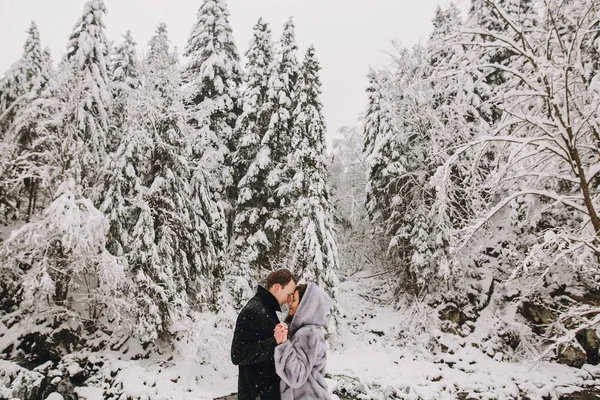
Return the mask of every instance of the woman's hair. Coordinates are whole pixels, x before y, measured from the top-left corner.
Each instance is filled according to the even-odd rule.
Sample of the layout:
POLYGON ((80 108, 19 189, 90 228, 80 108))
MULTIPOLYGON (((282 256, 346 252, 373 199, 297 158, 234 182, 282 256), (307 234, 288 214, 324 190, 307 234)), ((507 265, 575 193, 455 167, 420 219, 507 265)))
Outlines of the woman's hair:
MULTIPOLYGON (((307 284, 300 284, 296 286, 296 290, 298 293, 299 300, 298 303, 299 305, 305 293, 307 288, 307 284)), ((284 322, 290 325, 292 321, 293 317, 294 316, 289 315, 285 318, 284 322)))
POLYGON ((299 297, 299 304, 306 291, 307 287, 307 285, 305 284, 300 284, 296 286, 296 291, 298 291, 299 297))

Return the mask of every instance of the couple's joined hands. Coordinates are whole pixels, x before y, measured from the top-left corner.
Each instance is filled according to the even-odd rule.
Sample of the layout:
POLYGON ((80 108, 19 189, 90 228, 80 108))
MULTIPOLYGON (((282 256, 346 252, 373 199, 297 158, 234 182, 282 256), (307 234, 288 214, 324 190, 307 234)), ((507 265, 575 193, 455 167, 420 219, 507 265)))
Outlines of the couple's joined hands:
POLYGON ((288 334, 288 328, 287 324, 283 323, 278 323, 274 329, 274 336, 276 340, 277 344, 281 344, 285 342, 287 340, 288 334))

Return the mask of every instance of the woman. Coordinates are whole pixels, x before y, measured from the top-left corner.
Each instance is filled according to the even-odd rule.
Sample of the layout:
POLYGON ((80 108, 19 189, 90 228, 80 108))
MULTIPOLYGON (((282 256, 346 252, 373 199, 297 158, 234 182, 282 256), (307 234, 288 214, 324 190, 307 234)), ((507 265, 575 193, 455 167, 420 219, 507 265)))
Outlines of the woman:
MULTIPOLYGON (((287 322, 289 321, 289 339, 283 338, 283 342, 275 347, 275 365, 277 373, 281 378, 281 400, 312 399, 326 400, 331 399, 324 376, 326 361, 326 343, 322 327, 326 324, 327 316, 332 305, 330 297, 318 286, 312 283, 297 285, 290 307, 287 322)), ((275 330, 285 332, 285 324, 279 324, 275 330)))

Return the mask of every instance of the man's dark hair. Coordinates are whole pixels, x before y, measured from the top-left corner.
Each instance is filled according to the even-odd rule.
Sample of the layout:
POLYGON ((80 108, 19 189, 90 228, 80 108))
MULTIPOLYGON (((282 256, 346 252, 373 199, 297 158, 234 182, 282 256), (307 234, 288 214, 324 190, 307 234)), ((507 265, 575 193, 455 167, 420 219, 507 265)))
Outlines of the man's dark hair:
POLYGON ((267 290, 268 290, 276 284, 280 284, 282 287, 286 285, 291 281, 296 282, 296 279, 290 271, 286 269, 279 269, 271 272, 267 278, 266 286, 267 290))

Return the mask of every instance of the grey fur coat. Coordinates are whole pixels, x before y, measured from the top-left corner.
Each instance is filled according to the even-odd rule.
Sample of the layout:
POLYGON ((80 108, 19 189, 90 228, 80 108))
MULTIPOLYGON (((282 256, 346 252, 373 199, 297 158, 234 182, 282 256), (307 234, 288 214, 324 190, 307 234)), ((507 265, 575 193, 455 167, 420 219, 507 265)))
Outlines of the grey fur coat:
POLYGON ((330 400, 330 396, 324 376, 326 364, 326 344, 322 327, 326 324, 327 316, 332 305, 332 300, 320 287, 312 283, 308 283, 306 291, 298 307, 289 327, 290 339, 275 348, 275 365, 277 373, 281 378, 281 400, 330 400))

